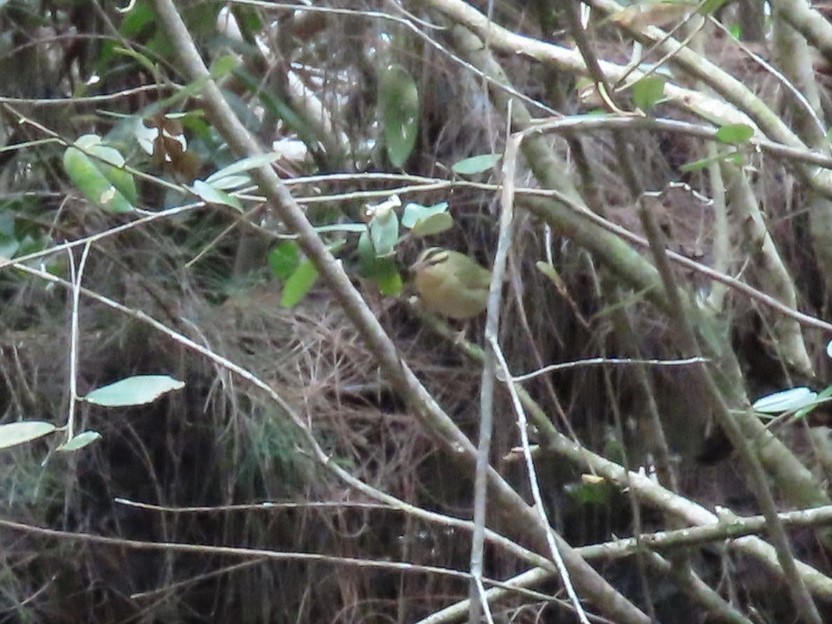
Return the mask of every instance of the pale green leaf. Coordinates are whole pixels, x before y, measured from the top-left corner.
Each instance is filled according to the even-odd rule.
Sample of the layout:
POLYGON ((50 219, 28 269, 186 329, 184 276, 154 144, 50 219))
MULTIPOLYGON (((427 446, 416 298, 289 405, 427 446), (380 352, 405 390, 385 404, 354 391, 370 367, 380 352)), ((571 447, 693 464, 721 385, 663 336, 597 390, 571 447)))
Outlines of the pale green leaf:
POLYGON ((448 202, 441 202, 432 206, 426 206, 414 203, 409 203, 405 205, 401 221, 403 227, 408 228, 413 228, 419 221, 434 215, 447 212, 448 208, 448 202))
POLYGON ((656 75, 652 75, 641 79, 633 85, 633 97, 635 105, 643 111, 647 111, 661 101, 664 96, 664 92, 666 81, 664 77, 656 75))
POLYGON ((270 164, 281 157, 281 153, 277 152, 266 153, 244 158, 218 170, 206 179, 206 182, 210 184, 222 178, 231 176, 260 167, 270 164))
POLYGON ((410 156, 415 145, 419 127, 420 109, 418 89, 416 83, 406 69, 398 65, 390 65, 382 72, 379 84, 379 110, 382 122, 388 159, 396 167, 402 167, 410 156))
POLYGON ((829 386, 818 394, 814 402, 798 410, 795 414, 795 419, 801 419, 806 417, 818 407, 823 404, 829 402, 830 398, 832 398, 832 386, 829 386))
POLYGON ((211 75, 214 80, 218 80, 230 74, 241 63, 236 56, 231 54, 227 54, 218 58, 211 64, 210 71, 211 75))
POLYGON ((412 233, 416 236, 421 237, 433 235, 446 231, 452 228, 454 224, 452 216, 446 213, 435 214, 423 219, 420 219, 412 229, 412 233))
POLYGON ((365 231, 359 237, 357 248, 360 271, 362 276, 368 278, 373 278, 376 264, 376 253, 368 231, 365 227, 365 231))
POLYGON ((722 143, 735 144, 747 143, 754 135, 754 128, 746 124, 741 124, 728 124, 721 127, 716 134, 716 139, 722 143))
POLYGON ((393 209, 379 212, 374 216, 369 225, 370 236, 377 256, 382 257, 392 256, 395 252, 395 247, 399 238, 399 223, 398 216, 393 209))
POLYGON ((244 186, 250 185, 253 183, 249 175, 232 175, 219 178, 215 180, 206 179, 206 183, 210 184, 213 188, 223 190, 230 190, 240 188, 244 186))
POLYGON ((87 430, 73 437, 73 438, 62 444, 57 448, 58 451, 67 452, 71 452, 79 450, 98 440, 102 437, 100 433, 91 430, 87 430))
POLYGON ((124 379, 109 385, 98 388, 87 394, 83 399, 92 404, 108 407, 123 407, 147 404, 170 392, 185 387, 183 382, 166 375, 139 375, 124 379))
POLYGON ((20 247, 19 241, 9 238, 0 239, 0 258, 11 259, 18 251, 20 247))
POLYGON ((758 412, 768 414, 779 413, 789 411, 798 410, 814 403, 817 399, 817 393, 806 387, 799 387, 767 395, 755 401, 751 408, 758 412))
POLYGON ((28 442, 39 438, 54 432, 56 428, 53 424, 42 421, 23 421, 0 425, 0 449, 7 448, 28 442))
POLYGON ((242 212, 243 208, 241 201, 237 198, 219 189, 215 188, 209 184, 201 180, 196 180, 191 188, 192 191, 204 201, 209 204, 215 204, 226 205, 236 209, 242 212))
POLYGON ((425 236, 437 234, 450 229, 453 225, 453 218, 448 212, 448 202, 441 202, 432 206, 425 206, 413 203, 410 203, 405 206, 401 224, 405 227, 410 228, 415 236, 425 236))
POLYGON ((463 159, 452 166, 452 171, 458 175, 470 176, 482 173, 491 170, 498 161, 502 158, 502 154, 493 153, 489 154, 483 154, 463 159))

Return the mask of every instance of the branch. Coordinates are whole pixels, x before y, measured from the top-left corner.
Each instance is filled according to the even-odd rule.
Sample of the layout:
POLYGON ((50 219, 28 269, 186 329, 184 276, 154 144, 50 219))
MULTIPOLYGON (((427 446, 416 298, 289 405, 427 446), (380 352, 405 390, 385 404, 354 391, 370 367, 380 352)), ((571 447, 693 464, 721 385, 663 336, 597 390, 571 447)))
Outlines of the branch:
MULTIPOLYGON (((412 409, 416 418, 445 450, 469 469, 473 469, 476 461, 476 449, 448 415, 441 408, 399 356, 395 346, 348 277, 341 264, 329 251, 285 186, 269 166, 252 170, 252 175, 265 195, 271 207, 298 238, 298 242, 352 322, 396 390, 412 409)), ((235 116, 213 81, 172 1, 156 0, 154 5, 190 78, 204 83, 202 95, 205 108, 215 126, 238 157, 249 157, 261 153, 260 148, 235 116)), ((558 537, 559 546, 576 588, 610 618, 620 622, 646 624, 650 619, 626 599, 558 537)), ((545 552, 546 535, 552 528, 543 525, 536 514, 496 471, 489 469, 489 484, 496 504, 501 512, 512 519, 511 525, 515 530, 528 531, 540 552, 545 552)))

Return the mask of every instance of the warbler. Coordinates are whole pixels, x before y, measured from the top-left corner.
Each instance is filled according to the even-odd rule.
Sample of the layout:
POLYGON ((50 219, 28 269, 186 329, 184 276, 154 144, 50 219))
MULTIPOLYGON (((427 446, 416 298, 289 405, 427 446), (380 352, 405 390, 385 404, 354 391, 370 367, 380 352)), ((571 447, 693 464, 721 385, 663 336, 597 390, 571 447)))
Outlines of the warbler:
POLYGON ((414 277, 414 286, 425 308, 430 312, 456 320, 467 320, 480 314, 486 309, 491 278, 491 272, 464 254, 441 248, 433 247, 423 251, 410 269, 414 277))

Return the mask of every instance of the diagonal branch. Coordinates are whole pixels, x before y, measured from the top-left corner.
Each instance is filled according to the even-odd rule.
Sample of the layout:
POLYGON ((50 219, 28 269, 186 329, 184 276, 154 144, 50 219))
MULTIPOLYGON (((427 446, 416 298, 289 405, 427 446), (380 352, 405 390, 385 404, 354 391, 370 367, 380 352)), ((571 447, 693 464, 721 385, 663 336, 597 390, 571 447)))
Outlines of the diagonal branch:
MULTIPOLYGON (((253 169, 252 174, 272 208, 290 229, 297 234, 299 244, 325 281, 396 390, 414 411, 414 415, 440 445, 469 469, 473 469, 476 458, 476 448, 437 403, 399 356, 395 346, 350 280, 340 263, 329 251, 285 186, 269 166, 253 169)), ((154 6, 172 41, 177 54, 191 80, 205 81, 202 95, 206 110, 215 126, 238 156, 247 157, 261 153, 260 148, 236 117, 209 74, 172 0, 155 0, 154 6)), ((577 589, 601 611, 613 620, 629 623, 647 623, 649 618, 616 590, 594 570, 559 536, 555 535, 558 546, 577 589)), ((497 507, 510 521, 507 526, 529 535, 539 552, 546 552, 546 534, 552 529, 542 524, 537 515, 494 469, 489 469, 489 484, 497 507)))

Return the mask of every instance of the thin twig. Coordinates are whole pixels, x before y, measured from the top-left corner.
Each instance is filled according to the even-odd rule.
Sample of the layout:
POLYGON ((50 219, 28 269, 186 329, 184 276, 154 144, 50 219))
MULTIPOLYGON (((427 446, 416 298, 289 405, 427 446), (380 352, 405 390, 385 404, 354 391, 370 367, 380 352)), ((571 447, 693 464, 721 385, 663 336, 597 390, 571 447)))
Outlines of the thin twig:
POLYGON ((71 441, 74 436, 75 415, 78 398, 77 389, 77 374, 78 352, 80 298, 83 275, 91 246, 89 241, 84 246, 79 265, 76 272, 73 255, 71 249, 67 249, 70 263, 70 272, 72 287, 72 299, 70 336, 69 389, 69 401, 66 428, 66 442, 71 441))
POLYGON ((549 365, 526 374, 518 375, 513 378, 514 382, 523 382, 548 373, 559 371, 598 365, 625 366, 647 366, 666 367, 687 366, 695 364, 709 362, 709 358, 696 357, 677 359, 648 359, 597 357, 549 365))
MULTIPOLYGON (((474 518, 475 529, 472 537, 471 572, 474 579, 470 591, 469 619, 471 623, 479 622, 480 600, 485 599, 477 581, 482 575, 484 552, 484 531, 487 509, 487 489, 494 411, 494 389, 496 374, 495 358, 490 349, 486 349, 483 366, 480 394, 480 424, 475 477, 474 518)), ((485 334, 486 340, 499 335, 499 323, 504 275, 513 233, 513 190, 519 144, 511 135, 511 128, 507 127, 508 134, 503 162, 500 225, 500 230, 489 288, 485 334)), ((483 607, 490 618, 487 602, 483 607)))
MULTIPOLYGON (((513 407, 517 418, 521 441, 533 499, 535 503, 535 508, 542 521, 548 526, 549 524, 529 446, 528 424, 524 410, 514 384, 508 383, 507 387, 511 396, 513 407)), ((580 621, 584 624, 588 624, 587 616, 582 607, 578 596, 572 584, 569 573, 566 567, 555 539, 556 534, 551 530, 546 534, 551 556, 557 567, 561 579, 569 597, 578 614, 580 621)), ((490 345, 499 366, 506 379, 511 379, 511 373, 507 363, 495 338, 489 336, 490 345)))
MULTIPOLYGON (((278 551, 266 549, 210 545, 176 542, 163 542, 136 540, 103 536, 89 533, 66 531, 46 528, 0 518, 0 527, 39 536, 72 541, 83 542, 136 550, 159 550, 171 553, 176 552, 209 555, 219 555, 249 559, 264 559, 274 561, 303 561, 313 563, 325 563, 353 567, 433 574, 467 580, 471 576, 466 572, 435 566, 429 566, 400 561, 378 560, 363 558, 335 556, 317 553, 278 551)), ((502 582, 491 579, 482 580, 492 586, 505 586, 502 582)))

